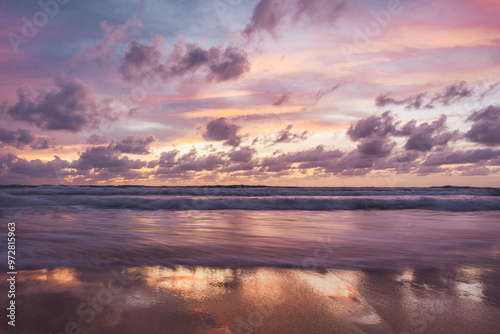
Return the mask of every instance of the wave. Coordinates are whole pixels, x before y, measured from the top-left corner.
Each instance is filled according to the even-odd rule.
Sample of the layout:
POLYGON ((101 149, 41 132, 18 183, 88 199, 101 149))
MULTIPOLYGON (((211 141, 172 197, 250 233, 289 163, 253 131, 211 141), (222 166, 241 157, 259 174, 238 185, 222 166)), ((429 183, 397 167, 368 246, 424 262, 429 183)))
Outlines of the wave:
POLYGON ((323 211, 348 210, 392 210, 421 209, 443 211, 481 211, 500 210, 500 198, 488 196, 375 196, 341 196, 331 197, 289 196, 259 197, 226 197, 166 196, 162 197, 152 196, 100 196, 78 195, 52 196, 19 196, 3 193, 0 197, 0 208, 80 206, 101 209, 166 210, 300 210, 323 211))
POLYGON ((495 196, 500 197, 500 189, 494 188, 454 187, 453 186, 422 188, 409 187, 405 188, 365 187, 360 188, 342 187, 276 187, 254 186, 205 186, 175 187, 125 186, 74 186, 54 185, 32 186, 0 186, 0 193, 12 195, 27 196, 61 196, 74 195, 97 196, 240 196, 244 197, 303 196, 315 196, 320 197, 343 196, 349 197, 356 196, 480 196, 495 196))

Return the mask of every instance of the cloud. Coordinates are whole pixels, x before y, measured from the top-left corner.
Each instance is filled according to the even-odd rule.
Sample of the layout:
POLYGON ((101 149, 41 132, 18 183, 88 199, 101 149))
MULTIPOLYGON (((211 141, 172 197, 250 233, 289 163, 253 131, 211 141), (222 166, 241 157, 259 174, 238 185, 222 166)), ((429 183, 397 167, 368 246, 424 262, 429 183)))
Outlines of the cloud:
POLYGON ((285 103, 288 102, 290 95, 289 93, 285 93, 271 104, 274 106, 280 106, 285 103))
POLYGON ((37 136, 33 134, 28 130, 25 129, 9 130, 5 128, 0 128, 0 148, 6 146, 11 146, 16 148, 21 149, 29 145, 32 149, 37 150, 51 148, 53 148, 57 143, 55 139, 51 137, 45 136, 37 136))
POLYGON ((329 87, 323 88, 317 91, 315 96, 312 105, 316 105, 324 96, 329 94, 333 92, 338 89, 341 85, 341 83, 338 83, 329 87))
POLYGON ((421 93, 413 96, 407 97, 409 98, 399 100, 389 97, 390 92, 386 94, 383 94, 376 97, 375 101, 377 106, 382 107, 389 105, 399 105, 406 104, 405 110, 420 109, 424 102, 424 98, 426 97, 426 93, 421 93))
POLYGON ((392 136, 397 137, 409 137, 404 147, 406 150, 414 150, 423 152, 427 152, 438 146, 444 146, 450 141, 459 137, 459 131, 447 131, 446 120, 446 116, 442 114, 439 119, 431 123, 422 123, 417 126, 414 119, 399 127, 400 122, 395 120, 390 111, 388 111, 379 116, 374 115, 358 121, 350 126, 347 133, 353 141, 361 141, 358 150, 362 153, 372 155, 387 155, 394 144, 389 142, 388 138, 392 136))
POLYGON ((256 6, 253 11, 250 21, 242 32, 250 39, 259 33, 266 33, 277 39, 277 31, 280 25, 287 21, 295 25, 300 21, 304 19, 308 19, 306 23, 309 25, 317 23, 326 22, 330 23, 334 22, 345 6, 345 2, 338 2, 326 0, 294 0, 290 1, 274 0, 261 0, 256 6))
POLYGON ((464 176, 486 176, 490 174, 490 169, 486 167, 465 166, 464 166, 460 166, 455 169, 457 171, 462 171, 461 175, 464 176))
POLYGON ((164 67, 161 63, 163 56, 162 52, 159 47, 164 41, 162 37, 157 36, 152 40, 150 46, 136 41, 131 41, 125 54, 121 60, 121 62, 119 70, 125 81, 132 81, 141 82, 143 79, 152 77, 165 71, 164 67))
POLYGON ((96 145, 103 144, 107 143, 107 139, 106 136, 102 135, 94 134, 95 135, 91 135, 87 140, 87 143, 92 145, 96 145))
POLYGON ((39 150, 44 149, 53 148, 57 145, 57 141, 54 138, 45 136, 37 136, 35 142, 30 145, 31 148, 35 150, 39 150))
POLYGON ((248 147, 243 147, 238 150, 234 150, 229 153, 229 158, 231 162, 240 163, 249 163, 252 159, 256 151, 255 149, 248 147))
POLYGON ((375 135, 380 137, 384 137, 391 133, 395 131, 394 117, 392 116, 390 111, 386 111, 380 116, 371 116, 367 118, 359 120, 355 124, 351 124, 350 128, 348 129, 347 133, 354 142, 360 139, 370 137, 375 135))
MULTIPOLYGON (((427 98, 427 93, 421 93, 402 99, 397 99, 389 97, 390 93, 382 94, 376 97, 375 104, 380 107, 384 107, 388 105, 405 105, 406 110, 426 108, 428 109, 433 108, 437 104, 441 104, 447 106, 453 103, 458 102, 473 95, 477 89, 474 88, 467 85, 467 82, 462 81, 460 82, 446 86, 442 91, 427 98)), ((493 91, 494 86, 490 86, 487 91, 488 92, 493 91)))
POLYGON ((4 155, 0 155, 0 179, 3 184, 23 183, 28 182, 33 179, 41 179, 45 182, 49 181, 53 182, 57 182, 59 174, 63 169, 69 167, 69 161, 61 160, 59 157, 55 156, 53 160, 45 163, 38 159, 28 161, 13 154, 9 153, 4 155))
POLYGON ((345 154, 339 150, 326 150, 322 144, 313 149, 291 153, 281 154, 275 157, 267 157, 262 160, 261 166, 265 168, 266 171, 271 172, 278 172, 291 169, 291 164, 299 163, 298 168, 301 169, 305 169, 323 167, 328 167, 338 158, 345 154))
POLYGON ((492 159, 498 158, 500 155, 500 150, 486 149, 471 149, 473 150, 461 151, 463 150, 455 151, 441 152, 433 153, 426 158, 422 165, 427 166, 435 166, 455 164, 468 164, 472 163, 485 162, 492 159))
POLYGON ((442 114, 438 120, 431 123, 423 123, 417 126, 414 124, 417 123, 413 120, 404 125, 401 134, 410 136, 409 137, 404 147, 409 150, 415 150, 425 152, 432 150, 435 146, 446 145, 451 140, 458 137, 459 133, 458 131, 450 132, 446 132, 446 116, 442 114))
POLYGON ((28 130, 22 129, 18 129, 14 131, 3 128, 0 128, 0 147, 8 146, 12 146, 21 149, 28 145, 33 143, 36 139, 34 135, 28 130))
POLYGON ((100 26, 104 33, 104 39, 96 43, 91 45, 82 52, 82 54, 76 57, 76 62, 83 63, 96 62, 101 64, 109 62, 115 53, 118 46, 125 41, 130 30, 135 27, 143 27, 143 23, 133 15, 132 17, 123 24, 115 27, 106 21, 101 21, 100 26))
POLYGON ((432 108, 436 102, 440 103, 447 106, 454 102, 456 102, 465 98, 472 96, 473 92, 473 88, 467 86, 467 83, 464 81, 458 82, 460 83, 450 85, 444 88, 443 92, 435 94, 430 101, 426 107, 427 108, 432 108))
POLYGON ((246 52, 236 47, 230 46, 223 50, 219 48, 211 48, 209 51, 211 57, 210 57, 208 62, 210 71, 208 77, 209 81, 213 81, 220 82, 234 80, 238 79, 241 75, 249 70, 250 64, 246 52))
POLYGON ((333 22, 340 14, 345 7, 347 2, 342 1, 318 0, 296 0, 294 5, 295 11, 293 14, 293 22, 297 22, 305 18, 309 19, 307 23, 329 22, 333 22))
POLYGON ((310 137, 310 131, 306 130, 302 132, 292 132, 293 125, 291 124, 286 127, 286 128, 279 130, 277 134, 273 137, 265 137, 261 139, 257 138, 253 142, 254 144, 259 141, 266 145, 272 146, 277 144, 284 143, 294 143, 306 140, 310 137))
POLYGON ((128 136, 124 139, 116 143, 111 144, 113 150, 121 153, 125 153, 142 155, 146 155, 150 153, 149 149, 149 145, 158 139, 152 135, 148 135, 143 137, 135 136, 128 136))
POLYGON ((371 156, 384 157, 389 155, 396 143, 389 141, 385 138, 364 138, 357 147, 357 151, 362 154, 371 156))
POLYGON ((221 47, 213 47, 207 50, 193 43, 178 42, 169 57, 163 62, 163 53, 160 49, 160 45, 164 42, 162 38, 157 37, 148 45, 135 41, 130 42, 129 46, 121 62, 120 71, 124 80, 141 83, 146 79, 154 79, 160 82, 165 83, 175 78, 181 78, 195 74, 200 71, 205 74, 205 81, 210 82, 214 81, 219 82, 235 80, 249 70, 250 64, 248 57, 245 51, 235 46, 221 47))
POLYGON ((242 138, 238 133, 241 128, 237 125, 229 122, 229 120, 225 118, 218 118, 220 119, 213 120, 206 124, 205 129, 203 133, 203 138, 208 141, 224 141, 224 145, 235 146, 233 147, 239 146, 242 138))
POLYGON ((203 155, 198 155, 197 149, 192 149, 191 151, 183 155, 179 155, 179 150, 174 150, 162 153, 158 161, 150 163, 149 167, 156 166, 158 167, 154 173, 157 177, 164 178, 176 178, 189 179, 194 177, 197 172, 215 171, 223 166, 227 165, 226 153, 222 152, 218 152, 213 154, 203 155))
POLYGON ((283 5, 283 1, 275 0, 261 0, 254 9, 250 21, 245 28, 243 32, 249 37, 251 37, 256 33, 260 31, 264 31, 276 38, 275 30, 284 18, 286 12, 282 5, 283 5))
POLYGON ((475 112, 467 118, 467 121, 473 122, 471 129, 464 135, 469 141, 493 146, 500 145, 500 107, 491 105, 480 111, 475 112))
POLYGON ((111 145, 106 147, 102 146, 92 147, 88 147, 85 152, 81 153, 79 158, 71 163, 70 167, 75 169, 78 171, 86 171, 95 170, 95 172, 104 171, 116 174, 125 175, 127 171, 141 169, 147 165, 146 161, 128 159, 128 157, 122 157, 115 151, 113 146, 111 145))
POLYGON ((122 113, 111 106, 112 100, 108 99, 102 100, 98 100, 93 89, 82 81, 78 79, 72 79, 68 80, 60 78, 55 79, 55 87, 47 91, 39 91, 38 96, 33 96, 32 92, 27 88, 22 88, 18 90, 18 102, 14 105, 8 108, 7 112, 13 119, 31 124, 43 129, 52 130, 63 130, 77 132, 86 129, 97 128, 104 121, 112 122, 117 120, 122 113))

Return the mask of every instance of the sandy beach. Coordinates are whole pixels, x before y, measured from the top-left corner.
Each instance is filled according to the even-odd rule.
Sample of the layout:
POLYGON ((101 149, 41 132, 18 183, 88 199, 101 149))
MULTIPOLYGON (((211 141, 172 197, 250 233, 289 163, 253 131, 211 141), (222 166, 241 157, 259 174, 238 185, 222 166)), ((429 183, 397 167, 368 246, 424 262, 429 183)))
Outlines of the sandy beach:
POLYGON ((18 321, 15 333, 94 333, 348 333, 495 333, 500 325, 500 284, 496 268, 457 266, 447 268, 429 267, 394 271, 380 270, 327 270, 320 272, 295 269, 259 268, 249 269, 220 269, 203 267, 185 268, 148 267, 83 270, 66 268, 23 271, 18 274, 18 321))

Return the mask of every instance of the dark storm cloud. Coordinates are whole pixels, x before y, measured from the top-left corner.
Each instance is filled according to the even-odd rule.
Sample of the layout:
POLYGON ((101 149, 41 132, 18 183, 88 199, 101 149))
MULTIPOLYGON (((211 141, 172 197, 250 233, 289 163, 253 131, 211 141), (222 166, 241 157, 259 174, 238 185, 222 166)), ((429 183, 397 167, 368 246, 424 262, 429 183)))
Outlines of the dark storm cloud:
POLYGON ((55 80, 55 87, 47 91, 40 91, 38 95, 34 96, 28 88, 22 88, 18 90, 18 102, 14 105, 8 108, 7 113, 14 119, 18 121, 23 121, 43 129, 52 130, 64 130, 77 132, 86 128, 96 128, 103 120, 114 121, 118 119, 120 115, 108 104, 112 101, 107 100, 99 101, 96 97, 94 90, 82 81, 78 79, 72 79, 68 80, 59 78, 55 80))
POLYGON ((213 47, 207 50, 193 43, 186 43, 182 41, 176 44, 172 52, 166 61, 163 61, 163 55, 160 49, 161 39, 156 38, 148 45, 135 41, 130 42, 129 47, 121 61, 120 70, 123 77, 126 81, 132 81, 141 83, 144 79, 154 79, 163 82, 167 82, 172 79, 179 78, 195 74, 199 71, 204 71, 207 83, 213 81, 218 82, 229 81, 238 79, 241 75, 248 71, 250 67, 248 56, 244 50, 234 46, 222 47, 213 47))
MULTIPOLYGON (((382 94, 376 97, 375 102, 376 106, 383 107, 389 105, 405 105, 405 109, 409 110, 413 109, 432 108, 437 104, 441 104, 447 106, 453 103, 458 102, 473 95, 477 89, 468 85, 466 81, 462 81, 445 87, 442 91, 427 98, 427 93, 422 93, 402 99, 397 99, 389 97, 390 93, 382 94)), ((492 92, 494 86, 490 86, 486 92, 492 92)))
POLYGON ((19 149, 23 149, 24 147, 29 146, 35 150, 45 149, 54 147, 57 143, 55 139, 50 137, 44 136, 37 136, 33 134, 28 130, 24 129, 10 130, 4 128, 0 128, 0 148, 6 146, 11 146, 19 149))
POLYGON ((489 145, 500 145, 500 107, 491 105, 480 111, 475 112, 466 120, 473 123, 471 129, 464 135, 467 139, 473 142, 489 145))
POLYGON ((228 119, 224 118, 218 118, 220 119, 213 120, 206 124, 205 129, 203 133, 203 138, 208 141, 224 141, 224 145, 239 146, 241 141, 241 137, 238 133, 240 129, 238 125, 231 123, 228 119))
POLYGON ((112 145, 114 150, 123 153, 127 153, 132 154, 145 155, 150 153, 149 149, 149 145, 153 142, 157 140, 153 135, 148 135, 143 137, 135 136, 128 136, 124 139, 112 145))

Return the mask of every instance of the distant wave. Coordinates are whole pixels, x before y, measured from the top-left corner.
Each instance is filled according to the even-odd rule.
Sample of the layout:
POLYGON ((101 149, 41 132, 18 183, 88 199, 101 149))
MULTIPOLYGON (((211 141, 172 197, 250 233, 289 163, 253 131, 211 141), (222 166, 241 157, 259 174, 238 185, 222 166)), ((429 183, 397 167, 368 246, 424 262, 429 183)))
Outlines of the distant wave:
POLYGON ((91 196, 238 196, 249 197, 300 196, 313 196, 320 197, 343 196, 351 197, 356 196, 461 196, 465 195, 474 196, 500 196, 500 189, 492 188, 453 187, 453 186, 423 188, 414 188, 410 187, 404 188, 364 187, 357 188, 345 187, 275 187, 253 186, 228 186, 172 187, 126 186, 77 186, 45 185, 43 186, 0 186, 0 194, 40 196, 82 195, 91 196))
POLYGON ((297 196, 251 197, 239 196, 235 197, 227 196, 209 197, 189 196, 98 196, 81 195, 47 196, 23 196, 0 193, 0 208, 79 206, 102 209, 168 210, 302 210, 323 211, 346 210, 388 210, 421 209, 444 211, 477 211, 500 210, 500 197, 486 196, 386 196, 337 196, 325 197, 297 196))

